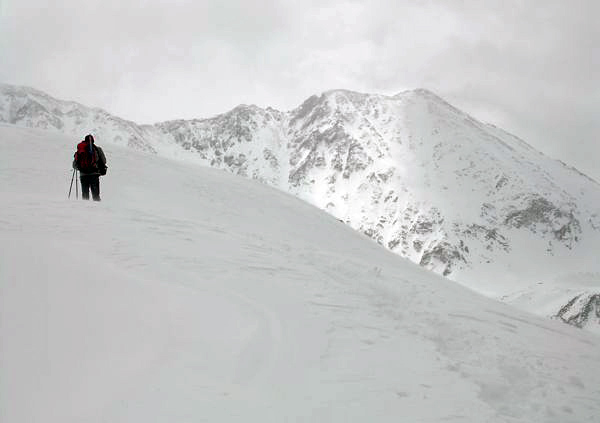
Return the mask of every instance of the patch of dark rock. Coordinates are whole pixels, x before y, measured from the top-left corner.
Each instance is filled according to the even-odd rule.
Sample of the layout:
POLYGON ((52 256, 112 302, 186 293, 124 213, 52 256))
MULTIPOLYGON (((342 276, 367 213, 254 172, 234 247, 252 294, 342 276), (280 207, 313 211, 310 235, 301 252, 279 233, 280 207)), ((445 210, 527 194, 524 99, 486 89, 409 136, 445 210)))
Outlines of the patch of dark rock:
POLYGON ((390 250, 394 250, 401 242, 402 241, 398 238, 392 239, 394 240, 389 241, 387 245, 390 250))
POLYGON ((448 276, 452 271, 453 266, 457 261, 461 261, 467 263, 466 259, 456 247, 447 242, 441 242, 430 249, 425 251, 421 259, 420 266, 427 267, 431 265, 436 261, 443 263, 445 266, 443 273, 444 276, 448 276))
POLYGON ((504 174, 503 176, 499 178, 495 186, 496 190, 499 190, 508 183, 508 179, 504 174))
POLYGON ((598 319, 600 319, 600 294, 590 295, 585 301, 585 303, 579 312, 569 315, 569 314, 576 303, 581 299, 582 295, 580 294, 572 299, 565 305, 560 310, 555 317, 559 318, 566 323, 581 328, 585 326, 589 322, 590 318, 595 316, 598 319))
POLYGON ((530 200, 526 208, 510 212, 506 217, 504 221, 505 224, 518 228, 526 227, 535 233, 539 230, 538 225, 551 226, 556 225, 557 221, 567 221, 559 227, 561 228, 551 230, 555 238, 571 248, 573 243, 578 241, 577 234, 581 233, 581 226, 571 210, 562 210, 546 199, 540 196, 536 196, 530 200))

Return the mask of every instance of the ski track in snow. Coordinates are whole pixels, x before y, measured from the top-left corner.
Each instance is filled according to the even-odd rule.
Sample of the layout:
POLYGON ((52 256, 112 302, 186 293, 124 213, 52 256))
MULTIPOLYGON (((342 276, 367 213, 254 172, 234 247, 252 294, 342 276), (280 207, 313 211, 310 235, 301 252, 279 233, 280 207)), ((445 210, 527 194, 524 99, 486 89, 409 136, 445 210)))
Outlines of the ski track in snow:
POLYGON ((66 200, 70 174, 68 167, 74 143, 63 136, 0 125, 0 422, 130 422, 251 421, 570 422, 593 421, 600 415, 600 339, 557 322, 547 321, 477 295, 388 252, 316 208, 272 188, 222 172, 169 161, 150 155, 117 148, 108 149, 109 173, 101 182, 103 203, 66 200))

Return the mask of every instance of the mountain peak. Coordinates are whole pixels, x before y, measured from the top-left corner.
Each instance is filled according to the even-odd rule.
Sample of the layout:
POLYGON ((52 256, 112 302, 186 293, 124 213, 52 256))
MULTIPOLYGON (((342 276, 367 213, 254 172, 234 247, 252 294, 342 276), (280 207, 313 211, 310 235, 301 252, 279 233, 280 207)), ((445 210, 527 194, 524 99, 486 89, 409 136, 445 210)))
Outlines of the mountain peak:
POLYGON ((330 89, 332 90, 327 90, 322 93, 323 96, 329 97, 333 96, 342 95, 352 97, 359 97, 368 96, 369 94, 359 92, 351 90, 345 89, 330 89))
POLYGON ((438 97, 436 94, 429 90, 424 88, 417 88, 415 89, 410 89, 399 92, 392 97, 397 98, 402 98, 408 96, 413 96, 434 97, 438 97))
POLYGON ((399 93, 392 97, 395 99, 405 100, 406 99, 423 101, 428 103, 432 103, 442 107, 450 111, 455 114, 458 114, 462 116, 467 116, 467 113, 464 112, 451 104, 443 98, 429 89, 421 88, 416 88, 418 89, 407 90, 399 93))

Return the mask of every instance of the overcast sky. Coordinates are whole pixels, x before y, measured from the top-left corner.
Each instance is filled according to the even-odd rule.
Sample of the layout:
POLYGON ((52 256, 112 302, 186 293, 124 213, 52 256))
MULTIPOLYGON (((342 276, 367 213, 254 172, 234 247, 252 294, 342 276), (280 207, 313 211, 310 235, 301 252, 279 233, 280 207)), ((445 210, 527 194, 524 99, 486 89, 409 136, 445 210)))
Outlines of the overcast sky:
POLYGON ((32 86, 59 98, 78 101, 144 124, 170 119, 208 117, 244 103, 289 110, 311 95, 333 88, 388 94, 419 87, 430 89, 476 118, 499 125, 551 156, 566 161, 600 181, 600 23, 600 0, 448 0, 444 1, 356 0, 222 0, 216 1, 188 0, 0 0, 0 82, 32 86))

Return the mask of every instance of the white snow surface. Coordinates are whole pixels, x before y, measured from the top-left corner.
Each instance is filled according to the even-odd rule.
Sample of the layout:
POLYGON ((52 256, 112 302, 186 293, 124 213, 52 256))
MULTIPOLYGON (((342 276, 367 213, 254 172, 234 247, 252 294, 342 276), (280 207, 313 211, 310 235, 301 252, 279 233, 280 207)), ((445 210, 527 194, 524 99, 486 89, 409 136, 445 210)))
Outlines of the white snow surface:
POLYGON ((103 203, 67 200, 73 140, 61 134, 0 124, 0 422, 271 422, 294 421, 327 422, 593 422, 600 414, 600 338, 555 321, 541 319, 458 286, 390 252, 325 213, 284 192, 222 171, 194 166, 119 147, 106 148, 110 172, 101 181, 103 203))

